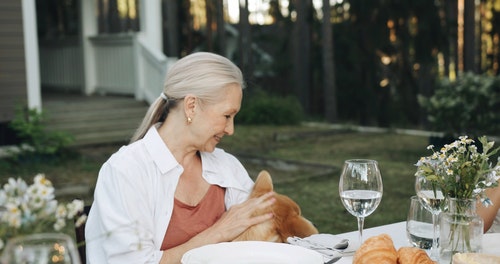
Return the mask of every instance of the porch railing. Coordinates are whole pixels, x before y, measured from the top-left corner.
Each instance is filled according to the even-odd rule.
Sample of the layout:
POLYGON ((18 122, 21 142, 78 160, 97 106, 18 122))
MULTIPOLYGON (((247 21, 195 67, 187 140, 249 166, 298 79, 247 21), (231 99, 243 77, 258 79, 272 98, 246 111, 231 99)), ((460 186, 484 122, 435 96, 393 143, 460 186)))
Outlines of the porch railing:
POLYGON ((67 92, 79 91, 84 84, 83 71, 82 51, 77 38, 66 38, 68 39, 54 41, 44 40, 40 40, 39 45, 39 54, 41 83, 43 87, 51 89, 60 90, 67 92))
POLYGON ((135 38, 133 34, 125 34, 121 35, 102 35, 90 38, 91 42, 93 46, 95 63, 94 67, 95 73, 95 92, 100 93, 125 94, 134 95, 138 86, 136 75, 137 67, 136 57, 134 53, 134 46, 135 38))
MULTIPOLYGON (((94 56, 95 64, 93 68, 95 79, 89 83, 95 83, 94 93, 130 95, 137 99, 152 103, 162 91, 165 74, 170 65, 175 62, 177 58, 167 58, 161 51, 151 48, 136 34, 121 34, 119 35, 102 35, 90 38, 92 45, 92 52, 84 56, 94 56)), ((43 44, 40 49, 42 85, 60 90, 83 91, 84 80, 82 51, 77 41, 54 45, 43 44)))
POLYGON ((177 60, 174 58, 168 58, 160 51, 151 48, 136 34, 119 35, 101 36, 91 39, 94 46, 96 66, 96 92, 105 93, 130 94, 135 96, 139 100, 145 100, 151 104, 159 95, 163 88, 163 80, 166 72, 170 64, 177 60))
POLYGON ((140 87, 140 93, 135 95, 136 97, 144 100, 151 104, 160 94, 163 90, 163 87, 165 75, 168 69, 178 58, 167 57, 160 51, 150 48, 141 38, 137 38, 138 56, 138 76, 140 87))

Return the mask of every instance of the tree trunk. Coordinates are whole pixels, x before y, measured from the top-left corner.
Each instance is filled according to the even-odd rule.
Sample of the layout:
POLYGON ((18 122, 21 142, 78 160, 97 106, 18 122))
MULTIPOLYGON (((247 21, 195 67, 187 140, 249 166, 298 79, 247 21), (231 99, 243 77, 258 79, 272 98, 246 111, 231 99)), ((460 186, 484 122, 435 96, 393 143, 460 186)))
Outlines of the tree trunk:
POLYGON ((240 2, 240 13, 239 24, 240 28, 239 33, 239 61, 240 67, 249 84, 253 78, 252 52, 251 47, 251 30, 248 18, 249 17, 248 4, 248 0, 244 0, 243 2, 240 2))
MULTIPOLYGON (((195 33, 193 29, 193 18, 190 12, 191 4, 191 0, 182 0, 178 2, 179 8, 178 19, 180 36, 179 37, 179 57, 183 57, 193 52, 195 45, 195 33)), ((172 0, 164 0, 169 2, 172 0)))
POLYGON ((453 10, 452 7, 452 3, 449 2, 451 1, 446 0, 444 1, 443 2, 442 11, 445 15, 440 19, 442 19, 443 31, 445 33, 446 39, 446 44, 447 42, 446 48, 443 49, 444 69, 444 76, 450 76, 450 66, 452 59, 453 50, 451 45, 452 43, 452 33, 451 20, 453 16, 452 14, 451 14, 453 10))
POLYGON ((168 56, 179 57, 180 53, 179 45, 178 14, 179 10, 178 9, 177 1, 163 0, 164 19, 163 20, 163 37, 164 49, 163 47, 164 53, 168 56))
POLYGON ((335 75, 334 51, 333 46, 333 41, 332 24, 330 20, 331 16, 331 9, 329 0, 323 0, 323 18, 322 25, 323 37, 322 41, 323 49, 323 79, 324 101, 324 113, 326 121, 333 123, 338 121, 337 102, 336 94, 335 75))
POLYGON ((294 86, 295 93, 307 114, 309 111, 309 89, 311 84, 310 67, 310 28, 311 4, 311 0, 298 0, 295 2, 297 17, 294 29, 294 39, 293 46, 294 44, 293 53, 294 60, 293 67, 294 67, 293 74, 295 88, 294 86))
POLYGON ((464 42, 463 53, 464 72, 470 72, 479 73, 478 65, 479 66, 475 59, 480 56, 476 56, 476 52, 475 21, 475 0, 464 0, 464 12, 463 19, 464 23, 463 27, 463 38, 464 42))
POLYGON ((217 33, 217 51, 220 55, 227 56, 226 51, 226 45, 225 26, 224 13, 223 4, 223 0, 216 0, 216 9, 217 15, 216 13, 217 33))
POLYGON ((214 1, 212 0, 207 0, 205 1, 206 21, 206 43, 207 51, 212 52, 214 51, 213 44, 214 43, 213 38, 213 27, 212 29, 213 24, 214 4, 213 6, 214 1))
POLYGON ((458 38, 457 25, 458 27, 457 21, 458 23, 458 10, 457 1, 453 0, 446 0, 446 2, 449 7, 449 16, 450 14, 449 20, 448 18, 449 23, 448 27, 450 31, 449 38, 450 47, 451 53, 450 51, 451 62, 453 62, 454 68, 449 71, 453 71, 453 75, 457 76, 458 72, 458 38))

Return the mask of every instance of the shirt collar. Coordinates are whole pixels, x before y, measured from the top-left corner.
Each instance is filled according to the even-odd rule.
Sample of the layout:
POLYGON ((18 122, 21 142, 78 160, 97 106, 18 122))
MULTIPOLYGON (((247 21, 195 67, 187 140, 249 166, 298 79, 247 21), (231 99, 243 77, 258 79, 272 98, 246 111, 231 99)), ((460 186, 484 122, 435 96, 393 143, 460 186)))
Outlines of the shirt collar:
MULTIPOLYGON (((245 190, 245 186, 244 181, 235 176, 235 172, 230 164, 234 164, 235 161, 230 160, 231 156, 221 149, 217 148, 212 152, 201 152, 202 166, 202 176, 211 184, 216 184, 223 187, 230 187, 245 190)), ((158 133, 157 127, 159 124, 153 126, 148 130, 143 139, 144 143, 154 162, 162 174, 164 174, 177 167, 181 167, 158 133)))
POLYGON ((162 139, 159 135, 156 124, 148 130, 143 139, 144 144, 147 150, 150 154, 154 162, 161 172, 163 174, 173 169, 179 165, 178 163, 162 139))
MULTIPOLYGON (((234 166, 241 166, 234 157, 226 153, 221 149, 217 148, 212 152, 201 152, 202 163, 203 177, 211 184, 216 184, 223 187, 230 187, 245 190, 245 182, 242 178, 237 176, 237 172, 240 171, 234 166)), ((243 167, 240 168, 244 171, 243 167)))

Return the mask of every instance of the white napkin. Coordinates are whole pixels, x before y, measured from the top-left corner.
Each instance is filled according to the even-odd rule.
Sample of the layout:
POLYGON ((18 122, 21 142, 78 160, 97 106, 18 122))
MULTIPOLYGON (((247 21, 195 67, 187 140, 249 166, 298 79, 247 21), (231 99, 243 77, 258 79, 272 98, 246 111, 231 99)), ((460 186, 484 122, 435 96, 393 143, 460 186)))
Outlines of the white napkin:
POLYGON ((290 244, 301 246, 318 252, 324 256, 325 262, 333 258, 353 253, 357 249, 358 245, 349 241, 348 247, 343 250, 339 250, 333 249, 333 246, 339 243, 343 238, 330 234, 316 234, 305 238, 293 237, 289 237, 286 241, 290 244))

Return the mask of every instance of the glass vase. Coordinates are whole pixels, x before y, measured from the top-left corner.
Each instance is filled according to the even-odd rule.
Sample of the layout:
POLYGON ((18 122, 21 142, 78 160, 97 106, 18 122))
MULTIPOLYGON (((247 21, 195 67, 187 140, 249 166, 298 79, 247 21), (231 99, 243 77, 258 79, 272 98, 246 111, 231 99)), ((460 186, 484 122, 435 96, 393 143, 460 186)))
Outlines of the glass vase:
POLYGON ((481 217, 476 214, 476 199, 467 199, 447 198, 447 209, 440 216, 440 238, 439 243, 440 263, 450 264, 452 257, 455 253, 468 253, 481 252, 482 248, 483 227, 484 223, 481 217))
POLYGON ((35 234, 20 236, 9 239, 2 253, 1 264, 81 264, 76 246, 72 238, 65 234, 61 233, 38 233, 35 234))

